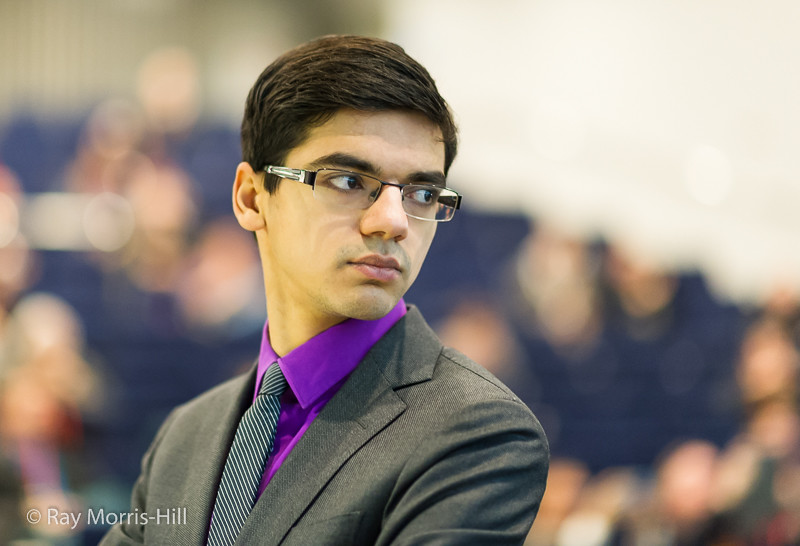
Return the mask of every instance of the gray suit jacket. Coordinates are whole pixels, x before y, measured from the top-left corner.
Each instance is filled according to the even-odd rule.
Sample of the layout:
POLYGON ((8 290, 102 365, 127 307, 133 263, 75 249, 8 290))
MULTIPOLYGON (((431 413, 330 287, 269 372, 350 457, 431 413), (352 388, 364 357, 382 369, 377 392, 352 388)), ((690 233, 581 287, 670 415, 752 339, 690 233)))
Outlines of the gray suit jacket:
MULTIPOLYGON (((522 544, 533 521, 545 488, 549 457, 548 446, 540 424, 526 406, 491 374, 454 350, 444 348, 414 307, 376 344, 310 426, 258 500, 242 530, 236 545, 277 545, 522 544)), ((142 472, 133 490, 130 521, 114 526, 100 544, 204 545, 217 485, 239 418, 253 398, 254 372, 222 384, 171 412, 142 461, 142 472), (170 520, 153 518, 174 508, 186 508, 170 520)))

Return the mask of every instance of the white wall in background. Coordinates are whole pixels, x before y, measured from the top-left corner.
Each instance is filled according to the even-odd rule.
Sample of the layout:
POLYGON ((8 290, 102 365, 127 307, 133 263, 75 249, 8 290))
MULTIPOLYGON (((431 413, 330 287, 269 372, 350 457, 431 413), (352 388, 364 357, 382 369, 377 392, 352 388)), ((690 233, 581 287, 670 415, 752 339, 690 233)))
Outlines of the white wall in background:
POLYGON ((800 289, 800 60, 800 3, 789 0, 751 2, 744 0, 387 0, 389 34, 429 67, 460 119, 462 147, 451 177, 466 192, 468 203, 525 210, 583 235, 603 234, 670 267, 701 267, 721 293, 737 299, 758 299, 778 282, 787 282, 800 289))

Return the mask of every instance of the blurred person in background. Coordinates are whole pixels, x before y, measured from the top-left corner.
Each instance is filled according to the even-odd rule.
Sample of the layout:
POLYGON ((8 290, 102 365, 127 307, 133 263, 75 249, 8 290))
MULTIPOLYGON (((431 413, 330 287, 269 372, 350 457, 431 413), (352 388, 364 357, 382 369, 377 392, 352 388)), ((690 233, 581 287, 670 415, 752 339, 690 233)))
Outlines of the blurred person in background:
POLYGON ((798 367, 800 356, 786 323, 767 306, 763 315, 749 326, 742 341, 736 373, 744 418, 737 435, 721 449, 703 438, 681 441, 665 449, 655 463, 652 477, 647 467, 622 469, 610 473, 617 478, 607 481, 608 470, 589 477, 577 464, 555 459, 551 467, 550 481, 537 522, 528 539, 530 544, 543 545, 592 544, 658 546, 690 545, 703 546, 790 545, 800 542, 800 417, 797 409, 798 367))
POLYGON ((641 484, 634 470, 627 467, 610 467, 589 478, 583 486, 570 513, 565 515, 558 528, 553 544, 560 546, 605 546, 615 542, 617 525, 621 518, 641 501, 639 497, 641 484))
MULTIPOLYGON (((0 403, 5 399, 10 390, 9 384, 12 371, 18 364, 12 357, 12 337, 11 333, 12 311, 24 291, 35 279, 34 254, 20 232, 20 211, 22 196, 18 179, 12 171, 0 163, 0 403)), ((21 516, 25 498, 24 486, 19 471, 19 460, 12 439, 7 437, 0 424, 0 544, 7 544, 13 539, 23 536, 26 530, 21 516)), ((0 409, 0 422, 4 416, 0 409)))
MULTIPOLYGON (((55 507, 63 511, 76 511, 84 504, 82 494, 90 484, 90 474, 84 466, 88 463, 83 444, 83 417, 105 410, 100 377, 86 360, 83 331, 80 320, 74 310, 57 296, 41 293, 33 293, 23 297, 13 309, 8 324, 10 342, 3 357, 3 373, 0 379, 0 456, 19 478, 22 493, 21 506, 48 508, 55 507)), ((56 525, 38 525, 28 529, 29 535, 53 539, 74 536, 82 530, 56 525)), ((21 519, 24 509, 14 515, 21 519)))
POLYGON ((146 158, 141 150, 145 136, 145 125, 142 114, 136 104, 130 101, 121 99, 111 99, 101 103, 92 110, 82 129, 75 155, 66 167, 63 176, 63 190, 70 192, 88 194, 107 192, 122 193, 128 173, 146 158))
POLYGON ((443 346, 416 309, 401 299, 418 274, 439 222, 451 219, 461 198, 443 184, 456 151, 456 130, 448 108, 426 70, 393 43, 361 37, 325 37, 291 50, 264 70, 248 97, 242 129, 243 162, 237 167, 233 190, 233 209, 241 227, 255 234, 262 264, 268 316, 258 363, 243 375, 176 409, 168 418, 142 462, 142 473, 132 493, 132 514, 185 507, 188 521, 181 525, 146 525, 133 519, 111 528, 104 544, 280 544, 410 544, 428 541, 451 544, 522 543, 535 517, 545 485, 549 455, 543 430, 528 408, 491 374, 459 353, 443 346), (254 435, 258 426, 264 426, 264 439, 254 435))
POLYGON ((122 250, 119 258, 123 267, 131 281, 142 291, 153 293, 174 293, 180 284, 185 261, 190 245, 189 237, 196 227, 195 221, 197 210, 194 200, 196 193, 191 180, 180 167, 170 162, 143 162, 132 172, 122 193, 130 204, 136 221, 136 227, 129 242, 122 250))
POLYGON ((556 543, 556 538, 563 523, 577 507, 585 486, 591 475, 586 465, 582 461, 554 457, 550 466, 547 491, 543 498, 537 519, 526 540, 525 546, 550 546, 556 543))
POLYGON ((175 290, 190 242, 189 238, 196 226, 198 189, 191 178, 175 159, 163 150, 162 135, 147 125, 140 106, 115 98, 105 102, 95 108, 86 124, 76 156, 67 168, 64 177, 64 190, 87 195, 114 195, 122 207, 105 229, 120 231, 119 239, 114 246, 92 254, 92 260, 99 263, 106 274, 122 270, 139 290, 148 293, 169 293, 175 290), (131 227, 126 226, 129 214, 131 227))
POLYGON ((556 227, 543 222, 535 225, 521 247, 516 261, 511 293, 517 296, 512 303, 512 313, 519 317, 518 321, 523 327, 523 333, 543 338, 562 359, 579 359, 596 349, 603 326, 603 316, 597 279, 598 273, 598 264, 588 242, 571 235, 556 227))
POLYGON ((766 316, 750 325, 743 338, 736 375, 744 411, 752 413, 765 403, 776 401, 795 404, 798 398, 798 380, 800 376, 800 361, 798 350, 784 324, 772 317, 766 316))
POLYGON ((262 327, 265 303, 261 287, 262 281, 258 252, 253 246, 251 237, 239 227, 233 219, 222 218, 213 221, 204 227, 187 258, 177 295, 181 313, 191 335, 201 338, 236 338, 262 327))
POLYGON ((740 431, 722 452, 716 497, 716 505, 727 530, 743 544, 795 544, 800 542, 800 504, 797 493, 800 489, 800 413, 798 409, 798 385, 800 354, 787 323, 776 316, 768 305, 765 314, 750 325, 743 339, 736 376, 740 391, 744 421, 740 431))
POLYGON ((712 502, 715 483, 718 455, 718 449, 711 443, 700 440, 689 440, 667 450, 657 468, 654 499, 655 507, 655 517, 639 537, 640 543, 660 543, 679 546, 703 545, 712 543, 714 506, 712 502))
POLYGON ((192 55, 182 48, 160 48, 150 54, 138 68, 136 101, 117 98, 106 100, 93 109, 82 131, 76 155, 64 171, 63 186, 66 191, 89 196, 103 196, 114 208, 106 212, 102 229, 108 233, 95 235, 106 244, 90 255, 91 261, 100 265, 105 282, 113 286, 114 296, 105 299, 122 301, 131 306, 168 306, 177 288, 191 244, 191 237, 197 228, 201 197, 200 189, 179 160, 177 149, 194 125, 198 114, 199 88, 197 69, 192 55), (123 282, 113 276, 119 272, 125 275, 123 282))
POLYGON ((614 320, 619 321, 627 336, 633 339, 642 340, 653 339, 664 335, 672 329, 676 320, 674 307, 678 283, 677 279, 663 269, 642 259, 638 259, 618 246, 611 244, 607 250, 604 271, 608 287, 606 291, 606 314, 614 320))

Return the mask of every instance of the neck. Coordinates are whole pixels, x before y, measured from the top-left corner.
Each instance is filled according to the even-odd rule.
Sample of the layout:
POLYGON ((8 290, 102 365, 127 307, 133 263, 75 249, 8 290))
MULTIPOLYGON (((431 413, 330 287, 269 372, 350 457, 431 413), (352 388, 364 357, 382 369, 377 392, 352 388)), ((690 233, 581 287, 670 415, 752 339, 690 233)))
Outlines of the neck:
POLYGON ((305 316, 301 313, 289 313, 283 312, 279 309, 272 309, 268 301, 267 305, 269 321, 269 338, 270 344, 277 355, 282 357, 322 332, 344 320, 341 316, 337 318, 331 317, 326 320, 315 317, 305 316))
POLYGON ((277 355, 282 357, 322 332, 346 319, 343 315, 321 313, 315 306, 309 304, 308 300, 312 296, 304 292, 302 288, 289 283, 275 284, 268 280, 286 278, 286 274, 281 274, 273 268, 275 262, 272 258, 263 232, 257 232, 263 272, 264 287, 266 298, 267 315, 269 320, 269 336, 270 344, 277 355))

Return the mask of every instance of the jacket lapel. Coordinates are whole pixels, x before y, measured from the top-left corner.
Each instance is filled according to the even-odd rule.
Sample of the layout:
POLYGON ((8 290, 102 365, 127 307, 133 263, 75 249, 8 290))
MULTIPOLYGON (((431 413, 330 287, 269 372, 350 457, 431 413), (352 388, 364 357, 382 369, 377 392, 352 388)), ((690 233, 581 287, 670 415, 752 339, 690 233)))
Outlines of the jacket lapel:
POLYGON ((211 513, 215 499, 217 485, 220 479, 230 445, 242 414, 252 401, 255 376, 255 366, 250 372, 229 382, 211 393, 210 409, 202 414, 206 417, 190 424, 187 431, 196 445, 190 458, 180 464, 192 465, 194 478, 182 490, 181 496, 176 499, 174 507, 186 507, 187 522, 183 525, 169 525, 169 544, 205 544, 211 513))
POLYGON ((276 473, 255 506, 240 534, 237 544, 279 543, 341 466, 359 449, 405 410, 406 405, 395 392, 396 388, 430 379, 441 345, 416 308, 411 307, 408 312, 370 351, 338 392, 323 409, 276 473))

